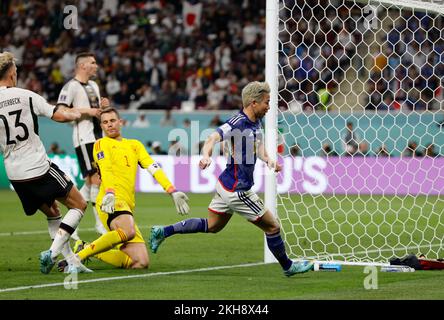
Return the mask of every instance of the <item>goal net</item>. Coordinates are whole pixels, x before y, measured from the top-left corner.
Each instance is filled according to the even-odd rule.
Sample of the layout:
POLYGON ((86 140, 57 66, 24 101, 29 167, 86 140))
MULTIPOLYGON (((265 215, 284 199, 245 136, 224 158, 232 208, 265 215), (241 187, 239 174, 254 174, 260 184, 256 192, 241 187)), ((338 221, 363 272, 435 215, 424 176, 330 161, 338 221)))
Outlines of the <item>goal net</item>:
POLYGON ((346 263, 387 263, 389 258, 422 253, 429 259, 443 258, 444 220, 444 107, 443 101, 444 69, 444 1, 283 0, 277 8, 278 30, 276 126, 266 124, 266 134, 276 129, 281 161, 288 172, 277 175, 275 207, 281 224, 282 233, 292 258, 310 258, 325 261, 334 260, 346 263))

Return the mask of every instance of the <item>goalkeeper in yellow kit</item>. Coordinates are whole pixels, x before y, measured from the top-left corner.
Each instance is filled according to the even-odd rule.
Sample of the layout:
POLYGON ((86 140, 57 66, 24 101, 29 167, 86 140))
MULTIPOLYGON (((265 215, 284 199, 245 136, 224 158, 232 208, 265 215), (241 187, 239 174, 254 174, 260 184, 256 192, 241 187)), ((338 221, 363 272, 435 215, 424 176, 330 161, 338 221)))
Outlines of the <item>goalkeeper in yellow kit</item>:
POLYGON ((176 191, 173 185, 162 170, 149 155, 140 141, 132 139, 126 139, 121 136, 121 120, 116 108, 107 108, 101 111, 100 121, 105 137, 95 142, 93 153, 102 181, 96 203, 96 207, 102 222, 108 232, 86 246, 77 253, 81 261, 92 256, 117 267, 126 268, 147 268, 149 264, 149 258, 145 242, 140 231, 135 222, 133 215, 135 204, 135 189, 136 175, 138 166, 147 169, 159 183, 165 191, 171 194, 179 214, 188 214, 189 209, 187 196, 182 192, 176 191))

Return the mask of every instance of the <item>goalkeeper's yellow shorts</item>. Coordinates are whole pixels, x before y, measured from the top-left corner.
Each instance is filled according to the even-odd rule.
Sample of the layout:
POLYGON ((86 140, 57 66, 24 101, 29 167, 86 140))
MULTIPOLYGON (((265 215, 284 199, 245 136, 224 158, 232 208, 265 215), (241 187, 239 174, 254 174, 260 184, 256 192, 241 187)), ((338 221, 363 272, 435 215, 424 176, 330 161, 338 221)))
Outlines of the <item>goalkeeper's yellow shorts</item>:
MULTIPOLYGON (((116 210, 113 214, 109 214, 102 211, 101 210, 98 204, 96 204, 96 208, 99 217, 103 225, 107 231, 111 231, 110 227, 110 223, 112 219, 122 214, 127 214, 128 212, 132 214, 132 210, 128 204, 123 201, 117 200, 115 206, 116 210)), ((134 223, 135 227, 136 234, 134 238, 125 243, 146 243, 136 223, 134 223)))

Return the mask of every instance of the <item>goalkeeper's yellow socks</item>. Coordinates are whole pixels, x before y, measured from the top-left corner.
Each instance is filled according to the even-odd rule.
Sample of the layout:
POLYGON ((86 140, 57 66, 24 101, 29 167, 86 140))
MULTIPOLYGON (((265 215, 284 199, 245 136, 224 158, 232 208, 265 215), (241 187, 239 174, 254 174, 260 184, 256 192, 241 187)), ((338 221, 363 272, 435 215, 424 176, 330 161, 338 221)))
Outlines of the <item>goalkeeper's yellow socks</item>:
POLYGON ((277 232, 273 234, 266 234, 266 238, 268 247, 272 253, 278 261, 284 270, 288 270, 292 264, 292 262, 288 257, 286 253, 285 245, 281 237, 280 232, 277 232))
POLYGON ((118 228, 117 230, 113 230, 101 236, 97 239, 91 243, 87 245, 84 249, 77 253, 77 254, 82 261, 89 257, 108 250, 120 243, 126 242, 128 239, 125 233, 122 229, 118 228))
POLYGON ((119 268, 129 269, 133 263, 132 259, 124 252, 120 250, 116 249, 110 249, 110 250, 100 253, 94 256, 96 258, 104 262, 112 265, 119 268))

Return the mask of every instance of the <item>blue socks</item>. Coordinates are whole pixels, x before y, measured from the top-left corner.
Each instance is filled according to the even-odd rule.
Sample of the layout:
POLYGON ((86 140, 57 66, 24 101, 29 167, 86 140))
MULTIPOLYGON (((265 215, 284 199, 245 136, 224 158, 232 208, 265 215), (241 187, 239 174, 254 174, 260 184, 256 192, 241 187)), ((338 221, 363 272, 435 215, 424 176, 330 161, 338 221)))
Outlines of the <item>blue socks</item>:
MULTIPOLYGON (((184 234, 189 233, 208 233, 208 220, 201 218, 190 218, 171 225, 164 227, 164 234, 165 238, 178 233, 184 234)), ((291 266, 292 262, 288 257, 286 253, 285 245, 281 237, 280 232, 273 234, 266 234, 266 238, 268 247, 272 253, 278 261, 284 270, 288 270, 291 266)))
POLYGON ((165 238, 175 234, 178 233, 183 233, 181 234, 190 233, 197 233, 201 232, 203 233, 207 233, 208 229, 208 221, 207 219, 197 218, 193 218, 185 220, 169 226, 164 227, 164 234, 165 238))
POLYGON ((291 266, 292 262, 288 257, 286 253, 285 245, 280 235, 280 232, 278 232, 274 234, 266 234, 266 238, 268 247, 272 253, 278 261, 284 270, 288 270, 291 266))

